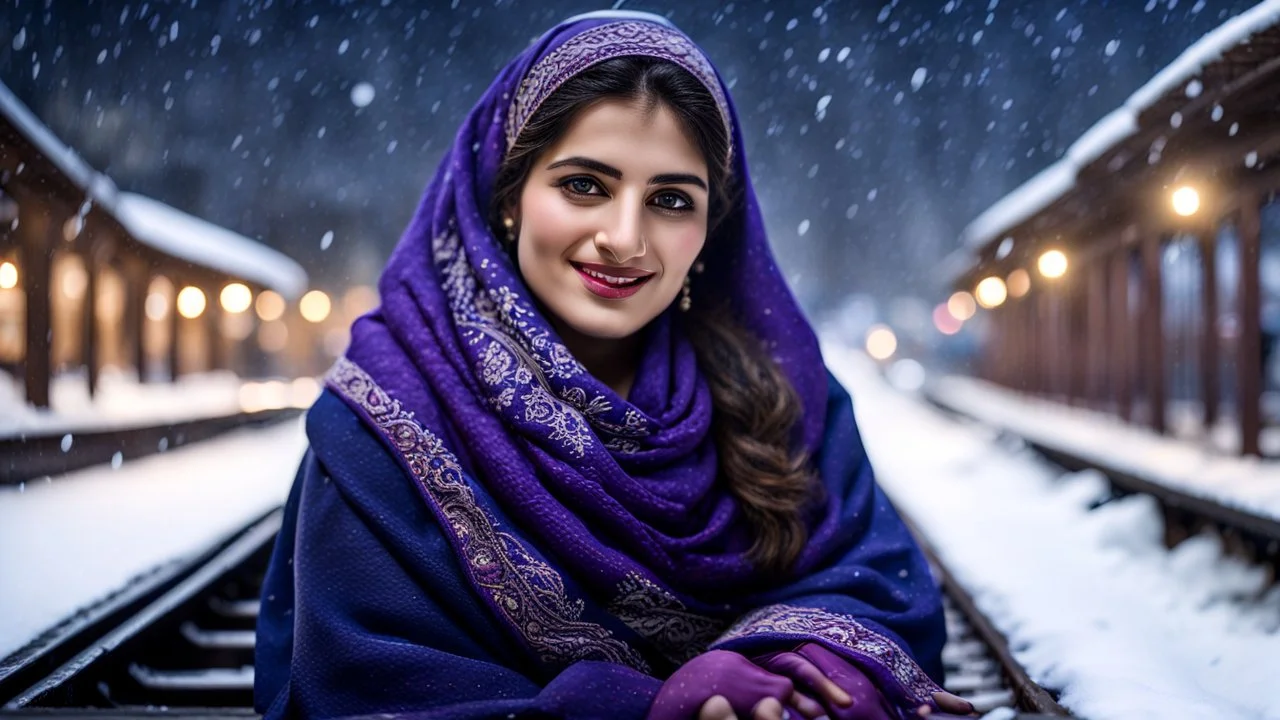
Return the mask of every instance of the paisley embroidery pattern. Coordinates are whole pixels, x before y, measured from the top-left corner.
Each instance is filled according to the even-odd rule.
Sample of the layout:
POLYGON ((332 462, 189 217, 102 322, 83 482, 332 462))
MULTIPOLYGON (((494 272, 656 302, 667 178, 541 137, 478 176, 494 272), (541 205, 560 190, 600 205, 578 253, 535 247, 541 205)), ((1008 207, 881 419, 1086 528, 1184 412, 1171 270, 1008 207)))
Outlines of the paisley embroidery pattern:
POLYGON ((507 286, 482 287, 466 256, 455 228, 433 239, 433 254, 461 341, 473 355, 480 393, 496 411, 516 407, 516 415, 541 429, 541 436, 575 459, 582 459, 597 436, 607 450, 630 455, 642 449, 638 439, 650 435, 649 421, 632 407, 616 408, 605 395, 589 393, 573 381, 585 378, 588 373, 563 344, 552 341, 549 330, 534 322, 535 310, 518 292, 507 286))
POLYGON ((530 552, 517 537, 498 528, 498 523, 479 506, 457 460, 439 438, 418 423, 398 402, 381 389, 364 370, 344 357, 328 372, 327 385, 362 409, 402 457, 430 503, 434 504, 444 519, 474 586, 488 598, 502 620, 511 626, 542 662, 561 667, 580 660, 598 660, 626 665, 648 673, 648 665, 638 652, 600 625, 580 619, 585 603, 580 599, 569 600, 560 573, 530 552))
POLYGON ((692 612, 674 595, 637 573, 630 573, 617 589, 617 595, 608 608, 610 613, 622 620, 631 629, 654 644, 662 654, 679 665, 706 651, 708 645, 725 627, 725 622, 692 612))
POLYGON ((867 628, 852 616, 812 608, 777 604, 762 607, 747 613, 712 643, 713 647, 737 638, 761 634, 784 635, 821 638, 874 661, 886 669, 897 681, 913 701, 923 704, 930 702, 932 693, 941 690, 903 649, 891 640, 867 628))
POLYGON ((534 65, 525 76, 509 109, 506 130, 508 150, 512 147, 525 125, 545 100, 567 80, 591 66, 613 58, 636 55, 660 58, 678 64, 701 82, 712 95, 719 110, 729 138, 733 136, 727 100, 713 68, 701 51, 677 31, 654 23, 639 21, 620 21, 599 26, 576 35, 534 65))

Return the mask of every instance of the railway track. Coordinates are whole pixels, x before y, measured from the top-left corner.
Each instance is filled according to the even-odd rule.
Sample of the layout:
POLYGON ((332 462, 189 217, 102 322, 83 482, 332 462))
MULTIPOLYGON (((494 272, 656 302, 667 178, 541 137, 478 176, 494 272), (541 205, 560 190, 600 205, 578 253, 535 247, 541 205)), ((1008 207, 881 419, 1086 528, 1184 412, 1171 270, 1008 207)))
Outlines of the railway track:
POLYGON ((1222 538, 1224 550, 1231 555, 1268 569, 1272 584, 1280 577, 1280 521, 1184 492, 1157 481, 1060 447, 1020 434, 1011 428, 991 424, 963 408, 926 389, 923 397, 934 406, 951 415, 992 427, 1003 435, 1014 438, 1052 463, 1068 471, 1097 470, 1107 479, 1113 498, 1136 494, 1152 497, 1158 504, 1163 517, 1165 545, 1171 548, 1186 539, 1205 531, 1213 532, 1222 538))
MULTIPOLYGON (((141 578, 123 591, 57 627, 0 663, 0 718, 211 718, 252 717, 254 628, 262 579, 282 514, 279 508, 259 517, 200 556, 141 578)), ((944 654, 949 690, 973 702, 981 712, 1004 706, 1017 709, 1025 720, 1067 715, 1044 690, 1035 685, 1017 664, 1003 639, 926 545, 926 554, 945 593, 948 639, 944 654)))
POLYGON ((53 477, 90 466, 121 462, 165 451, 214 437, 232 430, 275 423, 298 415, 302 410, 295 408, 283 408, 231 414, 148 426, 33 433, 26 433, 0 438, 0 484, 18 484, 42 477, 53 477))

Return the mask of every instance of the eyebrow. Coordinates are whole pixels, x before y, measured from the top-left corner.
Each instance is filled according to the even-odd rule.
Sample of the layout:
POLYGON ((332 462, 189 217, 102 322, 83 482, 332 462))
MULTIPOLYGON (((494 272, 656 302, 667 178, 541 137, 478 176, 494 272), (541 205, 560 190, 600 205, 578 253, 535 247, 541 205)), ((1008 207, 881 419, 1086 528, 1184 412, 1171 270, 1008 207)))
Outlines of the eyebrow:
MULTIPOLYGON (((593 170, 616 180, 620 180, 623 174, 620 170, 602 162, 588 158, 575 156, 552 163, 545 169, 552 170, 566 166, 578 166, 593 170)), ((668 184, 690 184, 707 191, 706 181, 696 175, 683 173, 667 173, 653 176, 649 181, 649 185, 668 184)))

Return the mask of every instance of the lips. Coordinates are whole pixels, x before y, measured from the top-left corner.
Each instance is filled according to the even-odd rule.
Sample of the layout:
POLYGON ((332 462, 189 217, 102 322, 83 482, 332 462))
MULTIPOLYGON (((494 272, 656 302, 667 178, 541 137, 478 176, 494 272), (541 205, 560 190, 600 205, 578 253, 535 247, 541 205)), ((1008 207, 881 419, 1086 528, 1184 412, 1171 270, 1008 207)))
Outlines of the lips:
POLYGON ((655 275, 636 268, 611 267, 587 263, 571 263, 579 275, 587 289, 598 296, 608 299, 620 299, 632 296, 655 275))

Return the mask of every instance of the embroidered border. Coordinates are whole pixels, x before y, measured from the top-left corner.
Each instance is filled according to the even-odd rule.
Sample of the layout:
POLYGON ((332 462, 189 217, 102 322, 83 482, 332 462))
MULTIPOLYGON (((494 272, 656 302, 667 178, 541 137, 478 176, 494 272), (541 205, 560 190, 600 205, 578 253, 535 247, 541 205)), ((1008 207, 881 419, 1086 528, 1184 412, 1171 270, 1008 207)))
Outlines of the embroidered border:
POLYGON ((761 607, 746 614, 711 644, 714 647, 735 639, 761 634, 796 635, 820 638, 874 661, 887 670, 913 702, 920 704, 932 704, 932 693, 941 690, 903 649, 895 642, 867 628, 852 616, 811 608, 779 604, 761 607))
POLYGON ((535 64, 524 77, 508 112, 506 131, 508 150, 512 147, 525 125, 545 100, 567 80, 591 66, 613 58, 627 56, 649 56, 673 62, 689 72, 704 85, 713 97, 725 126, 731 154, 733 134, 728 102, 712 66, 700 50, 685 36, 675 29, 644 21, 623 21, 597 26, 574 36, 535 64))
POLYGON ((433 239, 432 251, 461 341, 475 350, 469 350, 480 389, 494 408, 542 428, 542 437, 578 459, 584 456, 589 445, 600 440, 606 448, 625 455, 640 452, 639 439, 651 434, 647 418, 628 405, 618 409, 602 394, 589 395, 585 389, 569 382, 587 373, 565 346, 552 340, 548 330, 534 321, 536 312, 521 294, 506 286, 483 288, 464 251, 460 235, 453 226, 433 239), (553 381, 563 385, 558 394, 553 388, 553 381))
POLYGON ((485 596, 504 622, 510 625, 543 662, 564 666, 579 660, 600 660, 629 666, 648 673, 648 665, 638 652, 599 624, 580 620, 584 604, 581 599, 568 599, 562 578, 555 569, 533 555, 515 535, 498 530, 498 523, 478 504, 455 456, 445 448, 441 440, 422 426, 354 362, 341 357, 325 378, 330 387, 363 410, 404 460, 428 500, 438 510, 474 586, 485 596))
POLYGON ((617 595, 610 605, 608 610, 634 631, 651 642, 667 657, 679 665, 705 651, 708 645, 725 627, 725 622, 692 612, 673 594, 633 571, 617 588, 617 595))

